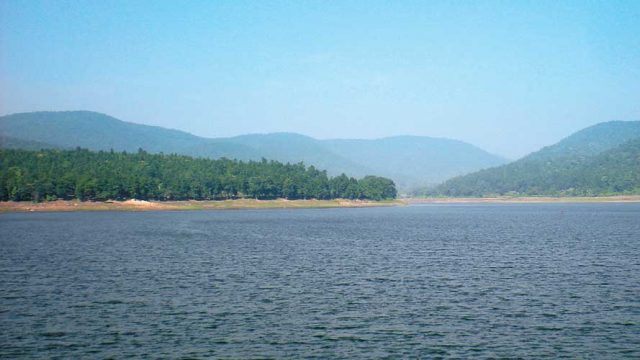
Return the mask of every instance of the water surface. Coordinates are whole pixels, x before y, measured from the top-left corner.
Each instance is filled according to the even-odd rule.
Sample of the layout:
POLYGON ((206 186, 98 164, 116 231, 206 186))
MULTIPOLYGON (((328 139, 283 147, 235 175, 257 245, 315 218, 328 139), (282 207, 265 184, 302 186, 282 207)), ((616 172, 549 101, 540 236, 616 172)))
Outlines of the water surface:
POLYGON ((391 208, 158 212, 0 214, 0 357, 53 358, 157 357, 236 358, 272 357, 277 358, 467 357, 640 358, 640 204, 486 204, 482 205, 429 205, 391 208))

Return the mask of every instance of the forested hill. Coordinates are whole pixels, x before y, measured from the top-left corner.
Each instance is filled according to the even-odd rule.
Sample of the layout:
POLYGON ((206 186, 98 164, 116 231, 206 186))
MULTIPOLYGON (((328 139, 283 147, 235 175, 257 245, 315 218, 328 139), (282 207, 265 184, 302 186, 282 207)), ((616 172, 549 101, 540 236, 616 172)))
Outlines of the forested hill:
POLYGON ((546 147, 539 151, 531 154, 524 158, 530 160, 564 158, 579 158, 593 156, 618 146, 630 140, 640 137, 640 121, 611 121, 601 123, 588 127, 573 134, 553 145, 546 147))
POLYGON ((429 195, 459 196, 518 195, 550 195, 583 196, 613 194, 640 193, 640 121, 629 122, 615 121, 599 124, 582 130, 555 144, 507 165, 484 170, 449 180, 437 187, 425 193, 429 195))
POLYGON ((294 133, 256 134, 224 138, 203 138, 180 131, 125 122, 103 114, 86 111, 70 111, 66 112, 40 112, 15 114, 0 117, 0 147, 9 148, 23 147, 32 150, 37 144, 47 148, 63 148, 72 149, 78 146, 92 150, 136 151, 140 147, 151 153, 163 152, 216 159, 222 157, 241 160, 259 160, 263 157, 272 160, 295 163, 300 162, 327 170, 330 175, 338 175, 342 173, 356 177, 375 174, 391 178, 401 187, 405 189, 416 186, 438 183, 454 176, 505 163, 505 159, 461 141, 420 136, 405 136, 366 140, 359 139, 321 140, 294 133))
POLYGON ((118 199, 165 200, 202 200, 244 198, 271 199, 279 198, 294 199, 331 199, 338 198, 382 200, 396 197, 395 184, 389 179, 373 176, 367 176, 359 180, 342 175, 330 178, 325 171, 301 164, 286 164, 267 160, 246 162, 224 159, 216 160, 174 155, 150 154, 141 150, 135 153, 117 152, 94 152, 82 149, 70 150, 49 150, 33 151, 0 149, 0 201, 30 201, 65 199, 96 200, 118 199))
POLYGON ((255 153, 252 148, 239 144, 229 143, 198 137, 185 132, 158 127, 125 122, 104 114, 87 111, 66 111, 62 112, 38 112, 13 114, 0 117, 0 134, 4 137, 43 144, 49 144, 48 148, 63 148, 72 149, 79 147, 94 150, 109 150, 134 152, 141 148, 152 153, 175 153, 194 156, 205 156, 213 158, 227 157, 242 160, 253 158, 260 159, 259 154, 255 153))

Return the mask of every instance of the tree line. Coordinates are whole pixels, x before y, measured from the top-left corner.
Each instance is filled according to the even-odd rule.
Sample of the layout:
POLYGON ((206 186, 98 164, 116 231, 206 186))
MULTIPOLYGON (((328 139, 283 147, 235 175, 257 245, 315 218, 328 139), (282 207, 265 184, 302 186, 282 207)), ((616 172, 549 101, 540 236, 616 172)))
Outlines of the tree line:
POLYGON ((325 171, 300 163, 292 164, 266 160, 245 162, 236 160, 196 158, 172 154, 150 154, 141 149, 136 153, 105 151, 95 152, 78 148, 74 150, 49 150, 33 151, 0 149, 0 201, 47 201, 59 199, 94 200, 98 201, 131 199, 150 200, 217 200, 243 198, 268 199, 284 198, 289 199, 333 199, 337 198, 379 200, 395 198, 397 194, 394 182, 384 177, 367 176, 359 180, 344 175, 329 177, 325 171))

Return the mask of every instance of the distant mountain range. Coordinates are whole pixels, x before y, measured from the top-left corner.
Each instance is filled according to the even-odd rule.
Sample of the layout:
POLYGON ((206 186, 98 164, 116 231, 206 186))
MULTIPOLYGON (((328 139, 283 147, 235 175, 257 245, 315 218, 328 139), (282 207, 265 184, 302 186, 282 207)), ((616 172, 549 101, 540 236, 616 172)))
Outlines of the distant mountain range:
POLYGON ((439 183, 451 177, 506 163, 506 159, 489 153, 468 143, 449 139, 412 136, 401 136, 370 140, 345 139, 333 140, 320 140, 294 133, 255 134, 226 138, 203 138, 182 131, 125 122, 104 114, 86 111, 70 111, 66 112, 39 112, 14 114, 0 117, 0 146, 7 148, 38 149, 45 148, 68 148, 81 147, 94 150, 136 151, 140 148, 153 153, 163 152, 210 158, 224 157, 241 160, 257 160, 264 158, 293 163, 300 162, 327 170, 331 176, 342 173, 356 177, 371 175, 385 176, 394 180, 400 189, 439 183))
POLYGON ((521 159, 505 165, 480 171, 451 179, 436 187, 422 192, 428 195, 459 196, 516 195, 600 195, 609 194, 640 193, 640 121, 613 121, 598 124, 577 132, 554 145, 544 148, 521 159))

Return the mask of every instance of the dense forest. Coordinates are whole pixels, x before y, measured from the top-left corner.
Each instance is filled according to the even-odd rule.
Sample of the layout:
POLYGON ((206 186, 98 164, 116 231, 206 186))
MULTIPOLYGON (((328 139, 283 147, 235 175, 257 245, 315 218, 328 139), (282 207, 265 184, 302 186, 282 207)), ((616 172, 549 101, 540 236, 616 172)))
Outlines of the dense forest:
POLYGON ((406 189, 438 183, 454 176, 489 167, 504 164, 507 160, 491 154, 470 144, 454 140, 421 136, 399 136, 376 139, 362 139, 320 140, 294 133, 253 134, 224 138, 205 138, 180 131, 122 121, 108 115, 87 111, 22 113, 0 116, 0 147, 31 150, 50 149, 72 149, 80 147, 95 151, 121 151, 136 152, 139 147, 150 153, 176 154, 216 159, 223 158, 258 161, 262 158, 288 163, 302 162, 326 170, 331 177, 344 173, 357 179, 371 173, 393 179, 397 187, 406 189))
POLYGON ((342 175, 330 178, 326 172, 301 163, 293 164, 264 160, 247 162, 224 159, 215 160, 177 155, 151 154, 141 150, 135 153, 107 151, 95 152, 78 148, 74 150, 47 150, 33 151, 4 149, 0 151, 0 201, 44 201, 60 199, 96 200, 121 199, 162 200, 204 200, 246 198, 269 199, 281 198, 292 199, 332 199, 337 198, 378 200, 396 198, 395 184, 390 179, 374 176, 367 176, 359 180, 342 175))
POLYGON ((625 194, 640 194, 640 138, 636 138, 613 148, 592 156, 565 154, 551 157, 540 154, 503 166, 485 170, 452 179, 425 193, 432 196, 477 196, 512 195, 590 196, 625 194))

